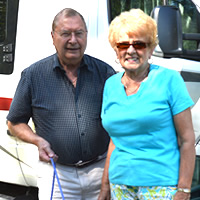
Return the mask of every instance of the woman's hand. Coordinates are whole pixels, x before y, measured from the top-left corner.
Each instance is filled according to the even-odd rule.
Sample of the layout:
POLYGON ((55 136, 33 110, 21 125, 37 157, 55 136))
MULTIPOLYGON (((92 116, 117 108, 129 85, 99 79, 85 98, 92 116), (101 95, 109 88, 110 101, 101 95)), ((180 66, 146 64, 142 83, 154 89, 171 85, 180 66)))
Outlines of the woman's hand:
POLYGON ((102 184, 101 189, 101 190, 98 200, 110 200, 111 199, 110 190, 110 185, 108 184, 102 184))
POLYGON ((108 176, 108 172, 110 160, 110 157, 112 153, 115 148, 115 146, 113 142, 112 143, 112 139, 110 139, 110 143, 109 144, 107 156, 105 164, 104 171, 102 179, 102 182, 100 194, 98 198, 98 200, 109 200, 111 199, 110 190, 110 185, 108 176))
POLYGON ((110 185, 109 184, 107 185, 103 185, 101 188, 101 192, 100 192, 98 200, 110 200, 111 196, 110 198, 110 185))
POLYGON ((190 193, 178 192, 180 191, 176 192, 175 197, 174 195, 174 200, 190 200, 190 195, 191 197, 190 193))
MULTIPOLYGON (((192 180, 194 171, 195 163, 195 137, 193 128, 190 108, 189 108, 174 116, 174 121, 177 133, 178 133, 178 139, 180 151, 180 168, 179 173, 178 188, 191 188, 192 180)), ((189 200, 190 198, 190 193, 187 193, 182 191, 178 191, 175 195, 175 196, 174 200, 189 200)))

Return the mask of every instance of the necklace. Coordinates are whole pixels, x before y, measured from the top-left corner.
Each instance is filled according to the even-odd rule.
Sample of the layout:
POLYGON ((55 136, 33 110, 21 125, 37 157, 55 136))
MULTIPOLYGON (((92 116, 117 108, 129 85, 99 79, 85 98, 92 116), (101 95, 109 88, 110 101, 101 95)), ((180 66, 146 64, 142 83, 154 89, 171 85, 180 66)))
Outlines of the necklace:
POLYGON ((140 86, 140 84, 136 85, 138 86, 136 87, 132 90, 127 88, 129 87, 125 84, 124 83, 125 90, 130 93, 133 94, 137 92, 140 86))
POLYGON ((75 87, 76 87, 77 77, 73 80, 71 80, 72 85, 75 87))
POLYGON ((127 76, 125 74, 123 81, 122 82, 127 93, 130 94, 135 94, 138 90, 141 84, 141 82, 137 82, 139 84, 136 84, 136 82, 134 84, 130 84, 130 82, 127 76), (130 87, 130 86, 134 86, 135 87, 130 87))
POLYGON ((140 81, 133 81, 135 82, 130 81, 130 77, 129 79, 126 73, 125 73, 123 77, 124 79, 123 78, 122 82, 127 93, 131 94, 135 94, 138 90, 141 84, 141 82, 143 82, 147 79, 149 71, 149 67, 147 70, 147 72, 143 75, 144 76, 140 78, 140 81), (127 87, 131 85, 135 86, 137 86, 133 88, 129 87, 129 88, 127 87))
POLYGON ((77 80, 77 76, 73 81, 72 79, 72 84, 74 84, 77 80))

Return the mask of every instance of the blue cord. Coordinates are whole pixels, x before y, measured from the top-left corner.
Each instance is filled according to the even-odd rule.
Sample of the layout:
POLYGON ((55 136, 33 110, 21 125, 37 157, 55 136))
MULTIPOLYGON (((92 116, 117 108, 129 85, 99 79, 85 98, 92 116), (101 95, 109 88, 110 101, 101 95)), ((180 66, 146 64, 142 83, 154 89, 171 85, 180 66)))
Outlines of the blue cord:
POLYGON ((52 200, 53 196, 53 191, 54 187, 55 177, 56 177, 60 191, 62 198, 62 200, 65 200, 62 190, 59 179, 56 169, 55 162, 54 164, 53 158, 50 158, 52 165, 54 169, 54 172, 52 186, 51 196, 50 200, 52 200))
POLYGON ((53 198, 54 185, 55 179, 55 171, 53 175, 52 187, 51 196, 50 200, 54 199, 53 198))

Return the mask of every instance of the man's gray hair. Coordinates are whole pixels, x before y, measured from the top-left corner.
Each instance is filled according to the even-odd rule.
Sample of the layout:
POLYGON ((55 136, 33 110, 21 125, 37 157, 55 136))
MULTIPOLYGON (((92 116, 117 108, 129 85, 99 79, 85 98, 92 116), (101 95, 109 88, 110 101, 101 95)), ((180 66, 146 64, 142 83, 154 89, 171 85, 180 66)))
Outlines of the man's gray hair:
POLYGON ((57 23, 58 21, 60 16, 64 15, 66 17, 80 16, 80 17, 82 20, 84 24, 86 30, 87 32, 87 28, 86 23, 83 16, 78 12, 75 10, 71 8, 66 8, 62 10, 55 16, 55 17, 52 24, 52 31, 55 31, 56 25, 57 27, 57 23))

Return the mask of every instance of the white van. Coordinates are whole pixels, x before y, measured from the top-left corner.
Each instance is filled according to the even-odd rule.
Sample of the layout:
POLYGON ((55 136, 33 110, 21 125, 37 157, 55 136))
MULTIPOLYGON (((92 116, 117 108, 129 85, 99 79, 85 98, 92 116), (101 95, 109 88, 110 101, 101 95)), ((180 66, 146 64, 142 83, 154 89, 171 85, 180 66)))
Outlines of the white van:
POLYGON ((195 104, 192 110, 193 121, 196 138, 196 149, 197 159, 195 172, 193 182, 193 193, 200 189, 200 88, 200 4, 199 0, 98 0, 15 0, 0 0, 0 163, 0 181, 27 186, 32 186, 36 187, 37 183, 36 171, 35 169, 38 159, 38 152, 36 147, 30 144, 24 143, 15 137, 11 136, 7 130, 6 117, 22 70, 34 62, 55 53, 51 37, 51 27, 54 16, 62 9, 66 7, 74 8, 84 16, 88 27, 88 44, 86 53, 103 60, 110 64, 117 71, 122 71, 121 67, 115 62, 116 57, 114 52, 108 42, 108 29, 110 21, 121 12, 133 8, 140 8, 153 17, 158 22, 158 35, 160 43, 156 48, 151 62, 179 71, 183 77, 189 92, 195 104))

